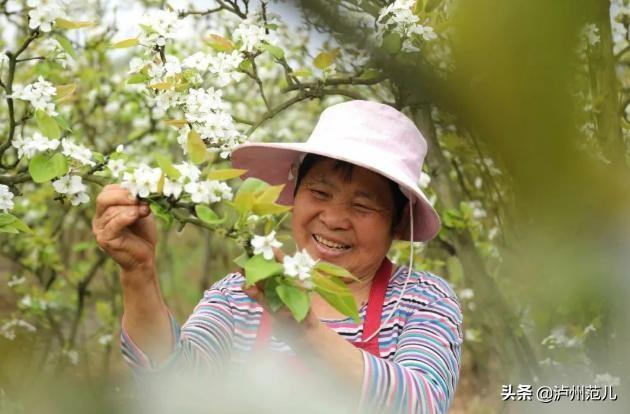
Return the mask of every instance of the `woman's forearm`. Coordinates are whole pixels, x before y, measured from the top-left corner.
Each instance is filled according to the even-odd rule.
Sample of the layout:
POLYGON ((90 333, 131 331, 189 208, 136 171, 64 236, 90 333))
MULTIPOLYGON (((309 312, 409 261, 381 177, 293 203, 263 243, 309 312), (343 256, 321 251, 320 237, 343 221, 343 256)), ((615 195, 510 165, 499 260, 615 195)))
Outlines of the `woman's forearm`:
POLYGON ((121 271, 121 282, 123 289, 123 300, 124 312, 122 320, 122 326, 135 345, 153 361, 159 363, 168 357, 172 351, 173 343, 171 328, 170 316, 162 297, 157 279, 155 268, 151 267, 145 269, 132 272, 121 271))

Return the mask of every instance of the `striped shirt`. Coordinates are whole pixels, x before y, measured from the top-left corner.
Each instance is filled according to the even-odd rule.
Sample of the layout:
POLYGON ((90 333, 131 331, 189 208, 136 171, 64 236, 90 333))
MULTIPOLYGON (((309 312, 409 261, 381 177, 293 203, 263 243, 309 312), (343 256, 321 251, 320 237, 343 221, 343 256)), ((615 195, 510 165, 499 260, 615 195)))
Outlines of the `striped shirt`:
MULTIPOLYGON (((397 310, 378 334, 380 358, 362 350, 364 371, 359 412, 411 413, 445 413, 451 401, 458 381, 461 355, 462 335, 462 312, 456 296, 446 280, 428 272, 413 271, 397 310)), ((262 314, 262 307, 242 292, 244 277, 238 273, 231 273, 208 289, 185 324, 180 328, 174 318, 171 318, 175 345, 171 356, 159 365, 153 363, 132 341, 128 334, 122 329, 121 340, 123 357, 135 372, 141 376, 161 371, 170 366, 219 370, 226 367, 237 368, 246 362, 253 348, 262 314)), ((407 276, 407 266, 400 266, 395 271, 388 284, 381 322, 384 322, 399 298, 407 276)), ((361 341, 362 325, 348 318, 340 320, 320 319, 327 325, 348 341, 361 341)), ((269 350, 294 354, 290 347, 272 337, 269 350)), ((366 305, 360 309, 361 320, 365 319, 366 305)))

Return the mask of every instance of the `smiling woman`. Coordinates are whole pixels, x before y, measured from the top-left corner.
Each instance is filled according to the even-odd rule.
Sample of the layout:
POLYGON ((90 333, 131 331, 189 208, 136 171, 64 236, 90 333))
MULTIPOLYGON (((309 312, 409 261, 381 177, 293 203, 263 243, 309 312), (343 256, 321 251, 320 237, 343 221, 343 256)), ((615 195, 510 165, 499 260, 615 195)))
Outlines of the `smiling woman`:
MULTIPOLYGON (((361 308, 359 322, 343 316, 315 294, 305 319, 298 323, 286 311, 269 312, 263 291, 255 287, 244 289, 244 275, 234 272, 212 286, 181 329, 164 306, 157 281, 153 255, 141 243, 124 254, 119 251, 125 302, 122 338, 123 354, 132 367, 146 376, 171 367, 201 369, 213 374, 233 370, 252 358, 256 349, 269 349, 311 372, 320 372, 331 381, 341 381, 358 412, 444 413, 448 408, 458 380, 462 339, 462 314, 455 294, 446 281, 432 274, 413 270, 413 261, 407 266, 395 266, 385 257, 393 240, 428 241, 436 235, 440 226, 439 218, 417 184, 426 150, 424 138, 412 122, 403 114, 389 106, 369 101, 351 101, 326 108, 307 143, 244 144, 233 150, 232 159, 234 167, 248 169, 247 175, 285 186, 279 200, 293 206, 292 233, 303 261, 324 260, 345 268, 356 277, 345 281, 361 308)), ((155 242, 155 227, 145 208, 119 222, 118 232, 130 224, 128 238, 138 236, 153 247, 155 242)), ((108 205, 119 204, 127 194, 122 188, 112 188, 97 199, 97 214, 108 216, 105 210, 108 205)))

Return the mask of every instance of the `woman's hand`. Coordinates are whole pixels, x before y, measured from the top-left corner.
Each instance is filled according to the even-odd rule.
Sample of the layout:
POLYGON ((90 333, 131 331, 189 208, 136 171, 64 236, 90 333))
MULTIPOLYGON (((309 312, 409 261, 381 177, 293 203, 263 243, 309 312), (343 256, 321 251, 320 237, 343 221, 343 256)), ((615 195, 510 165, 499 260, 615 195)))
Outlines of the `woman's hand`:
POLYGON ((133 273, 153 268, 155 261, 155 250, 157 239, 157 231, 155 222, 150 213, 148 205, 141 203, 127 190, 118 185, 106 185, 96 199, 96 212, 92 222, 92 229, 99 247, 110 255, 126 273, 133 273))

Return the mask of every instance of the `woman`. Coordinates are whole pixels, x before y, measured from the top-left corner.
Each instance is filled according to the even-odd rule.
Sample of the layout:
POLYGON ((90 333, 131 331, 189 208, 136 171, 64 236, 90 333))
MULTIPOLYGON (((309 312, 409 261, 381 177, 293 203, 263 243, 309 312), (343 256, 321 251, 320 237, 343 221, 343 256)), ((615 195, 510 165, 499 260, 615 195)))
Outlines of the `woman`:
POLYGON ((425 272, 411 271, 412 263, 397 268, 385 257, 393 240, 427 241, 434 237, 440 228, 439 218, 417 185, 426 150, 425 140, 412 122, 400 112, 389 106, 369 101, 351 101, 326 108, 307 143, 243 144, 232 153, 232 165, 272 184, 286 184, 279 202, 293 204, 292 231, 296 245, 314 258, 332 262, 349 270, 359 280, 346 282, 359 305, 362 323, 358 324, 338 313, 317 295, 313 295, 312 307, 304 321, 296 323, 285 310, 274 313, 265 310, 265 297, 258 288, 243 289, 244 277, 239 273, 230 274, 210 288, 181 330, 166 308, 157 282, 155 264, 156 229, 148 209, 119 186, 107 186, 98 197, 93 229, 100 247, 108 252, 120 266, 124 298, 122 349, 127 361, 140 372, 158 371, 168 365, 201 365, 206 369, 217 371, 245 361, 255 348, 271 348, 314 366, 323 367, 332 375, 360 392, 360 411, 424 413, 444 413, 452 399, 459 375, 462 314, 455 294, 443 279, 425 272))

